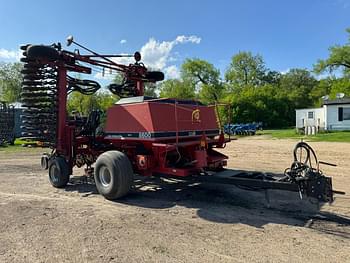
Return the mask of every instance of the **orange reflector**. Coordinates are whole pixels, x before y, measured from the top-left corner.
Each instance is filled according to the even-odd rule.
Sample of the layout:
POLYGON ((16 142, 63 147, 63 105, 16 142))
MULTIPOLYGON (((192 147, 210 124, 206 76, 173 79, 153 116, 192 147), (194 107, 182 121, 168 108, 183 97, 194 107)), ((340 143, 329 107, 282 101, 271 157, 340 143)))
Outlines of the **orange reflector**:
POLYGON ((207 140, 205 134, 203 133, 201 138, 200 141, 200 147, 205 148, 207 148, 208 144, 207 146, 207 140))

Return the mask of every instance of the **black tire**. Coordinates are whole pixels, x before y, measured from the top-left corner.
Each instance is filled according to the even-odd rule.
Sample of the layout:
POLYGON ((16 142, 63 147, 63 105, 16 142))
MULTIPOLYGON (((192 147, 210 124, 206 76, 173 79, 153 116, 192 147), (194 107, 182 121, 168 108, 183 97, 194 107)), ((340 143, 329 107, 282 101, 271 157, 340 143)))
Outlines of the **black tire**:
POLYGON ((117 151, 107 151, 99 156, 96 162, 94 173, 94 177, 96 185, 98 192, 102 195, 107 199, 112 200, 117 199, 126 195, 130 190, 133 184, 134 176, 132 167, 130 162, 128 158, 124 153, 117 151))
POLYGON ((151 81, 155 81, 155 82, 164 80, 164 73, 159 71, 148 71, 146 74, 146 79, 151 81))
POLYGON ((27 53, 27 57, 30 59, 46 59, 50 61, 54 61, 58 59, 59 55, 58 51, 52 47, 51 46, 39 45, 31 45, 29 46, 28 46, 26 51, 27 53))
POLYGON ((47 170, 49 166, 49 161, 48 156, 44 155, 41 157, 41 161, 40 164, 42 169, 47 170))
POLYGON ((49 178, 50 182, 54 187, 58 188, 62 188, 66 186, 68 184, 70 175, 69 169, 68 165, 66 161, 63 157, 58 156, 50 160, 49 165, 49 178))

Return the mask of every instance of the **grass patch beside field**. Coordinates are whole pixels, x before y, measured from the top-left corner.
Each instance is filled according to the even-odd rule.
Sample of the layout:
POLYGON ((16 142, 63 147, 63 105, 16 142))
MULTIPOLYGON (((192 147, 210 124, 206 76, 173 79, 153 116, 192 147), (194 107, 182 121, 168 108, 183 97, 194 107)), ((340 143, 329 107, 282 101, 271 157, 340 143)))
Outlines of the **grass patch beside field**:
POLYGON ((350 131, 340 131, 324 132, 313 135, 308 136, 300 134, 297 134, 294 128, 290 129, 272 130, 264 130, 258 134, 269 135, 273 138, 280 139, 293 139, 300 140, 302 139, 308 141, 316 141, 337 142, 350 142, 350 131))
POLYGON ((32 142, 25 141, 18 139, 16 139, 14 145, 8 145, 0 146, 0 153, 12 152, 19 151, 33 151, 35 149, 41 150, 42 152, 42 148, 28 147, 24 147, 21 145, 25 144, 30 143, 32 142))

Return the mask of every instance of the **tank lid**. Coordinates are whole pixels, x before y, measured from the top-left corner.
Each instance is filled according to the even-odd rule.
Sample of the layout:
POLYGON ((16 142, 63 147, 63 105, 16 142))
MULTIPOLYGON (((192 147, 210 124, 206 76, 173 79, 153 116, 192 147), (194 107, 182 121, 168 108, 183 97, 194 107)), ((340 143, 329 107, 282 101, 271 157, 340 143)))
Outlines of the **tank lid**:
POLYGON ((136 97, 123 98, 119 100, 114 104, 121 105, 119 104, 123 104, 137 103, 144 102, 146 100, 153 99, 152 97, 142 96, 138 96, 136 97))

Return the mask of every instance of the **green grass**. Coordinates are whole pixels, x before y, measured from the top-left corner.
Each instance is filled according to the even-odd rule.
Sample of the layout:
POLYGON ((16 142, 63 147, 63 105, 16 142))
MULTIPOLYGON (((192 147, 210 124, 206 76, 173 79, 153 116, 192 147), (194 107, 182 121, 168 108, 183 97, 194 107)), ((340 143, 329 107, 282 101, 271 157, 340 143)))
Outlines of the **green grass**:
POLYGON ((292 129, 270 130, 265 130, 261 132, 259 132, 259 134, 268 135, 272 137, 272 138, 281 139, 293 139, 300 140, 302 139, 308 141, 316 141, 337 142, 350 142, 350 131, 339 131, 325 132, 319 133, 315 135, 308 136, 300 134, 297 134, 294 128, 290 128, 292 129))
POLYGON ((33 151, 35 149, 40 149, 42 148, 24 147, 21 145, 25 144, 30 143, 34 143, 32 142, 25 141, 18 139, 16 139, 14 145, 10 145, 0 146, 0 153, 12 152, 21 151, 33 151))

